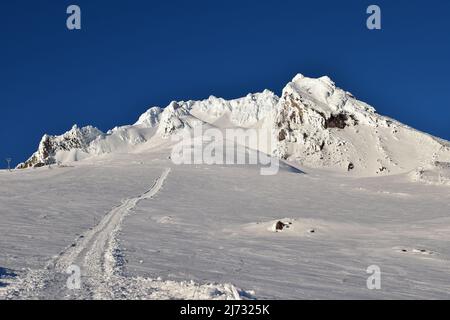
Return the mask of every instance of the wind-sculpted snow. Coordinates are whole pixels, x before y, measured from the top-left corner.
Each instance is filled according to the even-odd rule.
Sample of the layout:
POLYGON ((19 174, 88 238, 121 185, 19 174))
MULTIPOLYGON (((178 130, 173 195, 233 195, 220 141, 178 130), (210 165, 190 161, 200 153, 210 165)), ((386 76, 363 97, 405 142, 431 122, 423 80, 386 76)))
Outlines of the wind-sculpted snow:
POLYGON ((67 163, 107 153, 122 152, 138 152, 146 146, 159 145, 161 139, 168 141, 181 131, 189 131, 200 125, 222 129, 227 128, 242 128, 268 132, 275 142, 268 150, 260 150, 282 159, 286 159, 311 168, 323 168, 358 176, 374 176, 404 173, 440 161, 447 161, 450 157, 450 149, 447 142, 420 132, 389 118, 377 114, 373 107, 355 98, 352 94, 337 87, 329 77, 311 78, 298 74, 283 90, 280 98, 268 90, 232 100, 227 100, 212 96, 205 100, 197 101, 173 101, 166 108, 154 107, 142 114, 134 125, 115 128, 104 134, 93 127, 75 128, 61 136, 44 136, 36 153, 18 168, 37 167, 58 162, 67 163))
POLYGON ((259 121, 263 120, 267 117, 274 111, 279 99, 274 93, 266 89, 263 93, 250 94, 243 98, 231 100, 229 101, 211 96, 209 99, 202 101, 191 101, 187 103, 188 107, 197 117, 210 124, 215 122, 225 115, 229 115, 230 125, 237 127, 248 128, 256 125, 259 121))
POLYGON ((159 123, 161 114, 163 110, 161 108, 157 107, 152 107, 139 117, 138 121, 134 124, 135 126, 154 127, 158 125, 159 123))

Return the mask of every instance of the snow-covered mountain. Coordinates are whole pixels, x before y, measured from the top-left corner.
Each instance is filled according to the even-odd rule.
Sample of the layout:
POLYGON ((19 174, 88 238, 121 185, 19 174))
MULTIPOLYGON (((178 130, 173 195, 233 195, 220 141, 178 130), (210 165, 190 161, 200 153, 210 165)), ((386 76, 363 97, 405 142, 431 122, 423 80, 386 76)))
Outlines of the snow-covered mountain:
POLYGON ((274 153, 280 157, 297 161, 308 167, 321 168, 332 168, 341 171, 351 171, 368 176, 384 174, 393 174, 407 172, 421 166, 429 165, 439 160, 448 161, 450 156, 450 149, 447 143, 431 136, 413 129, 394 120, 377 114, 374 108, 367 104, 358 100, 350 93, 336 87, 333 81, 326 77, 315 79, 308 78, 298 74, 284 89, 279 103, 277 107, 276 132, 279 143, 274 153))
MULTIPOLYGON (((214 97, 202 101, 172 102, 165 108, 151 107, 132 125, 117 127, 105 133, 93 127, 75 127, 61 136, 44 136, 37 151, 20 167, 25 168, 83 160, 74 165, 49 166, 32 170, 0 170, 0 299, 379 299, 449 299, 450 293, 448 278, 450 255, 450 144, 375 113, 375 109, 339 88, 327 77, 312 79, 298 74, 284 89, 280 97, 268 90, 230 101, 214 97), (276 175, 261 174, 264 163, 247 165, 225 165, 221 163, 175 163, 173 155, 178 146, 177 134, 193 133, 194 142, 211 139, 206 130, 222 133, 230 128, 242 135, 247 132, 270 133, 272 143, 267 150, 260 146, 258 155, 270 153, 279 167, 276 175), (369 284, 374 266, 381 271, 381 288, 375 291, 369 284), (72 281, 77 269, 80 276, 77 289, 72 281), (206 128, 199 140, 197 134, 200 124, 206 128)), ((238 155, 255 154, 253 148, 234 148, 238 155)))
POLYGON ((373 176, 408 172, 440 162, 450 162, 450 148, 448 143, 413 129, 394 120, 376 113, 373 107, 355 98, 352 94, 337 87, 328 76, 315 79, 298 74, 283 90, 280 98, 268 90, 230 101, 212 96, 203 101, 171 102, 166 108, 154 107, 145 112, 134 125, 115 128, 105 133, 93 127, 79 128, 75 126, 69 131, 60 136, 45 135, 40 142, 38 150, 26 161, 17 168, 37 167, 54 163, 65 163, 107 153, 133 151, 137 145, 142 145, 153 139, 164 139, 168 141, 173 134, 182 130, 190 130, 198 125, 203 124, 219 128, 250 128, 269 131, 276 143, 268 150, 262 150, 279 158, 297 162, 307 167, 327 169, 365 176, 373 176))

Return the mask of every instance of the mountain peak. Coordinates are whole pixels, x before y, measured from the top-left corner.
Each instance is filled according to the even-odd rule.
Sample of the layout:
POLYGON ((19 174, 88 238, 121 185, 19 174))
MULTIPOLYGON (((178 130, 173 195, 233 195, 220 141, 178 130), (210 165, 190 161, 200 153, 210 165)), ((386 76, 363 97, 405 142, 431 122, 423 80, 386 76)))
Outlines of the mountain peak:
POLYGON ((160 117, 162 110, 160 107, 152 107, 140 116, 138 120, 134 125, 137 126, 141 125, 142 126, 155 127, 159 123, 160 117))
POLYGON ((134 125, 119 127, 109 131, 105 134, 91 126, 79 128, 75 124, 71 130, 60 136, 44 136, 36 153, 19 167, 24 168, 43 165, 49 163, 79 160, 91 156, 118 151, 126 152, 153 139, 159 139, 170 144, 169 137, 181 130, 190 130, 196 126, 204 124, 222 129, 231 127, 248 129, 265 130, 271 134, 276 142, 267 152, 277 157, 300 163, 307 167, 322 168, 354 174, 372 176, 407 172, 436 161, 450 159, 450 150, 442 141, 376 113, 373 107, 355 98, 352 94, 337 87, 329 77, 310 78, 298 73, 284 88, 280 98, 268 89, 258 93, 250 93, 244 97, 230 100, 211 96, 204 100, 172 101, 166 108, 152 107, 142 114, 134 125))

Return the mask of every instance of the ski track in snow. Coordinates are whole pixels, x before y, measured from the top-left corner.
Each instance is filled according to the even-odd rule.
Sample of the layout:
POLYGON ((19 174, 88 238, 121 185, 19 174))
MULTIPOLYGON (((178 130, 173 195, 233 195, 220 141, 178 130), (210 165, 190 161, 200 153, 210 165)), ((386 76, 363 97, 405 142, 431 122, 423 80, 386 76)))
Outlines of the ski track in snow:
POLYGON ((208 284, 200 285, 190 281, 177 282, 138 277, 132 278, 125 277, 122 273, 123 261, 117 238, 120 231, 123 219, 137 206, 140 201, 153 198, 161 189, 171 170, 167 168, 155 182, 149 190, 140 196, 123 201, 121 205, 113 208, 98 224, 83 235, 74 243, 49 262, 43 270, 30 270, 23 279, 19 279, 8 288, 5 295, 7 299, 94 299, 98 300, 111 299, 228 299, 251 298, 253 293, 244 292, 230 284, 208 284), (73 290, 68 289, 67 280, 71 274, 65 273, 70 266, 78 266, 81 271, 81 288, 73 290))

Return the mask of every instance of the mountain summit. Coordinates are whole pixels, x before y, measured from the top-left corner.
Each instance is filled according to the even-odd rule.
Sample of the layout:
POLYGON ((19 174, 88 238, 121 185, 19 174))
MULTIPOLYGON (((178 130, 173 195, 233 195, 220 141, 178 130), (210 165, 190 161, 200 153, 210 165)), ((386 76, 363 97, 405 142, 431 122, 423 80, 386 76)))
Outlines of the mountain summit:
POLYGON ((432 166, 436 163, 450 161, 450 148, 449 143, 416 130, 387 117, 377 114, 375 108, 355 98, 352 94, 337 87, 329 77, 311 78, 299 74, 285 86, 280 97, 268 90, 232 100, 226 100, 212 96, 203 101, 173 101, 166 108, 153 107, 140 116, 138 121, 133 125, 117 127, 105 133, 91 126, 80 128, 75 126, 69 131, 60 136, 44 135, 36 152, 17 168, 37 167, 55 163, 67 163, 106 153, 135 151, 136 146, 145 144, 156 139, 170 143, 170 136, 181 130, 192 130, 196 125, 205 124, 222 129, 228 127, 263 130, 270 132, 275 143, 267 152, 278 158, 295 162, 307 167, 328 169, 363 176, 372 176, 410 172, 426 166, 432 166))

